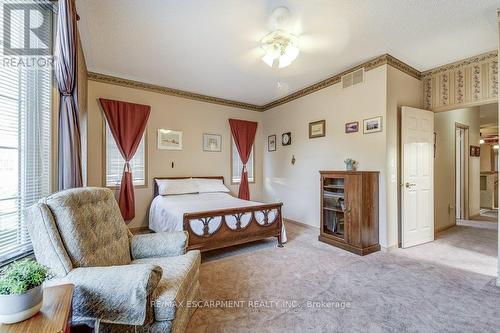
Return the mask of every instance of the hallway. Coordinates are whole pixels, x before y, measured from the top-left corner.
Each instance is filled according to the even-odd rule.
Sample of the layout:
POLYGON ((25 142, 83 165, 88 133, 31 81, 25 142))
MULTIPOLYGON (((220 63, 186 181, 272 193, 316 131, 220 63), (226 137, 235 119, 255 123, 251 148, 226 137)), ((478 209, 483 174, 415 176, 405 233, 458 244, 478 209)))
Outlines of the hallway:
POLYGON ((498 223, 486 221, 457 220, 457 225, 451 228, 437 234, 436 241, 406 249, 399 249, 398 252, 402 253, 406 256, 417 259, 433 262, 442 265, 480 274, 485 276, 487 283, 488 277, 493 278, 497 276, 497 261, 498 223))

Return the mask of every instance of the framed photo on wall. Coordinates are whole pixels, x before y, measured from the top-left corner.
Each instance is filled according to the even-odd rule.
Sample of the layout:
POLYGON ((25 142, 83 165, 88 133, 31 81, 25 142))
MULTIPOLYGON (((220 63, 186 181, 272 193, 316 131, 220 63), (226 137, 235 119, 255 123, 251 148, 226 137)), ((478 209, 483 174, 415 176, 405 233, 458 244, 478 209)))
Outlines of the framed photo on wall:
POLYGON ((470 156, 473 157, 480 157, 480 146, 475 146, 471 145, 470 148, 470 156))
POLYGON ((182 131, 176 131, 168 129, 158 129, 157 134, 157 148, 161 150, 182 150, 182 131))
POLYGON ((221 152, 221 150, 222 136, 217 134, 208 134, 204 133, 203 136, 203 151, 210 152, 221 152))
POLYGON ((309 123, 309 138, 315 138, 324 137, 326 134, 326 120, 322 120, 318 121, 309 123))
POLYGON ((382 116, 379 116, 375 117, 363 120, 363 133, 366 134, 374 133, 383 131, 382 130, 382 116))
POLYGON ((355 121, 357 122, 350 122, 345 124, 345 133, 354 133, 359 131, 359 122, 355 121))
POLYGON ((272 135, 268 136, 268 150, 269 152, 276 151, 276 135, 272 135))

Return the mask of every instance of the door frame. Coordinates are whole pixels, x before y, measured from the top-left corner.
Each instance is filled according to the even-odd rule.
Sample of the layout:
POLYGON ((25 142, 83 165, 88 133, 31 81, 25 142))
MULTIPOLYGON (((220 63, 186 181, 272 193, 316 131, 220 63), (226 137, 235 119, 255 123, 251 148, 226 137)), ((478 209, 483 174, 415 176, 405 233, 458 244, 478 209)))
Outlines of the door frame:
MULTIPOLYGON (((456 134, 456 129, 463 129, 465 142, 464 143, 464 168, 465 166, 464 175, 464 205, 463 210, 464 214, 463 219, 469 219, 469 170, 470 166, 469 145, 469 126, 455 121, 455 132, 454 157, 454 198, 453 217, 454 225, 456 225, 456 210, 457 204, 456 200, 457 194, 457 190, 456 186, 457 180, 457 166, 456 162, 457 158, 456 153, 457 149, 456 134)), ((435 234, 437 233, 435 229, 435 234)))

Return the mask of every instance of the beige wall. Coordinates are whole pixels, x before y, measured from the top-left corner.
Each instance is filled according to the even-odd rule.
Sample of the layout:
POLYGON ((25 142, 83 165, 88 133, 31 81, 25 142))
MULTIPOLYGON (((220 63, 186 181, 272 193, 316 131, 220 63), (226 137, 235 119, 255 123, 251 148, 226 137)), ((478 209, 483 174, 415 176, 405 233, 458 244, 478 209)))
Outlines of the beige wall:
MULTIPOLYGON (((187 176, 196 175, 200 176, 223 175, 227 185, 230 181, 230 130, 228 119, 233 118, 250 120, 259 122, 256 138, 255 153, 256 184, 250 184, 251 198, 256 201, 261 199, 262 185, 262 152, 264 145, 262 132, 261 113, 185 99, 136 89, 89 81, 88 86, 88 147, 89 151, 88 172, 88 186, 103 186, 103 116, 97 100, 100 97, 151 105, 151 113, 147 128, 147 135, 148 173, 147 188, 137 188, 135 192, 136 200, 136 216, 129 226, 133 227, 148 226, 147 218, 149 206, 152 199, 152 182, 154 177, 167 176, 187 176), (156 150, 156 132, 158 128, 174 129, 183 131, 183 151, 156 150), (222 152, 202 152, 202 133, 213 133, 222 135, 222 152), (171 168, 172 161, 176 167, 171 168)), ((237 191, 237 186, 230 186, 233 192, 237 191)))
POLYGON ((492 157, 495 155, 492 155, 493 150, 493 146, 489 144, 481 144, 480 147, 480 171, 483 172, 488 172, 493 171, 492 164, 492 157))
MULTIPOLYGON (((457 110, 435 113, 436 148, 435 171, 435 229, 440 230, 455 224, 455 129, 456 123, 469 126, 469 145, 479 145, 479 132, 480 128, 479 107, 472 107, 457 110)), ((479 214, 479 201, 480 161, 478 157, 470 157, 468 148, 467 147, 466 155, 468 159, 469 177, 469 216, 473 216, 479 214)))
POLYGON ((78 60, 77 79, 78 99, 78 103, 80 122, 81 140, 82 162, 82 176, 84 187, 87 183, 87 164, 88 160, 87 137, 88 139, 87 132, 88 98, 87 92, 88 90, 88 75, 86 63, 81 43, 80 37, 78 35, 78 60))
POLYGON ((398 111, 403 106, 422 107, 422 82, 390 66, 382 66, 367 72, 363 84, 344 89, 338 84, 269 110, 264 113, 264 138, 275 133, 279 139, 283 132, 292 131, 292 145, 285 147, 278 145, 277 152, 264 152, 264 200, 269 201, 284 201, 284 217, 319 228, 319 170, 341 170, 345 168, 343 161, 349 157, 359 161, 359 170, 371 170, 380 171, 380 215, 379 242, 384 247, 398 246, 398 111), (368 118, 381 115, 384 119, 383 132, 366 135, 362 133, 362 120, 368 118), (326 119, 327 134, 325 138, 308 139, 308 123, 312 121, 326 119), (360 133, 345 134, 345 122, 358 121, 360 125, 360 133), (294 166, 290 162, 293 155, 297 159, 294 166))
POLYGON ((399 170, 398 166, 399 160, 399 123, 398 118, 402 106, 407 106, 417 108, 422 108, 423 103, 422 82, 388 65, 387 76, 387 119, 386 123, 387 151, 387 168, 388 172, 387 183, 387 247, 398 247, 399 217, 399 209, 398 205, 399 199, 399 170))
POLYGON ((344 159, 353 158, 359 162, 359 170, 367 170, 380 171, 380 243, 386 246, 386 176, 386 132, 362 134, 362 119, 383 115, 385 129, 387 65, 365 72, 365 82, 345 89, 341 85, 337 84, 264 112, 263 124, 264 138, 273 134, 277 135, 279 143, 275 152, 264 151, 264 181, 263 188, 265 201, 280 201, 284 202, 283 211, 284 217, 319 228, 320 219, 319 204, 319 170, 345 170, 344 159), (308 124, 311 122, 326 119, 326 137, 309 139, 308 134, 308 124), (360 125, 360 133, 345 134, 345 122, 359 121, 360 125), (292 131, 292 145, 283 147, 280 143, 281 133, 292 131), (296 159, 295 165, 290 164, 293 155, 296 159))

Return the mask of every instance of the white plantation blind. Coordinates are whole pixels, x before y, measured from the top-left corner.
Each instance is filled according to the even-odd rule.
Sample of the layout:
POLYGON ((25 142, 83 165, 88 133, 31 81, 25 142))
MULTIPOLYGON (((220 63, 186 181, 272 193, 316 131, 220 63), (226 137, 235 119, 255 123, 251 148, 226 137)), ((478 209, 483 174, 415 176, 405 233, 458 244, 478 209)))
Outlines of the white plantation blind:
MULTIPOLYGON (((32 250, 24 216, 25 210, 50 193, 51 147, 51 108, 52 72, 50 68, 27 68, 4 65, 0 64, 0 266, 13 259, 26 254, 32 250)), ((22 10, 12 12, 10 24, 11 31, 9 44, 13 47, 24 47, 25 16, 22 10)), ((31 48, 38 48, 44 45, 41 41, 33 37, 29 42, 31 48)), ((30 26, 37 26, 42 18, 32 14, 30 21, 30 26)), ((42 31, 37 33, 52 34, 51 24, 42 31)), ((0 40, 4 38, 2 23, 0 40)), ((4 18, 3 7, 0 11, 0 17, 4 18)))
MULTIPOLYGON (((242 162, 239 155, 236 145, 233 139, 231 139, 232 149, 232 183, 241 183, 241 174, 243 166, 242 162)), ((247 165, 248 181, 253 183, 254 179, 254 146, 252 146, 251 153, 247 165)))
POLYGON ((51 136, 51 69, 23 69, 0 66, 0 264, 31 250, 30 242, 23 216, 25 209, 36 203, 40 198, 49 194, 50 190, 51 136))
MULTIPOLYGON (((107 187, 119 187, 121 182, 125 162, 117 146, 108 124, 106 123, 106 184, 107 187)), ((132 170, 133 184, 136 186, 140 186, 145 185, 145 137, 144 134, 134 156, 130 162, 131 172, 132 170)))

